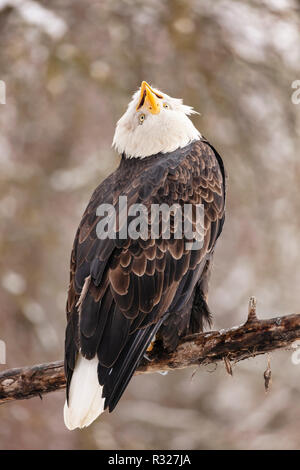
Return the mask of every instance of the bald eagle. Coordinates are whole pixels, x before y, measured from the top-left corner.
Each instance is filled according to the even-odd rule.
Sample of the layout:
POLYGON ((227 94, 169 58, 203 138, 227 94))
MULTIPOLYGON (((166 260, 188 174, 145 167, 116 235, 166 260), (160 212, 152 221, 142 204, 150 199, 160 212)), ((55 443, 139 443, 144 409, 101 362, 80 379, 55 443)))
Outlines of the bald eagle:
POLYGON ((155 339, 168 351, 175 350, 181 336, 201 331, 205 322, 211 320, 207 303, 208 283, 215 244, 222 230, 225 210, 225 172, 221 157, 195 127, 188 116, 194 113, 192 108, 143 82, 140 89, 135 93, 125 113, 117 123, 113 144, 121 155, 120 166, 96 188, 85 211, 76 234, 71 257, 70 281, 67 304, 67 323, 65 341, 65 369, 67 392, 64 414, 65 424, 70 429, 88 427, 106 408, 111 412, 116 406, 142 358, 155 339), (164 204, 178 208, 188 204, 195 207, 201 203, 204 211, 202 242, 196 250, 187 246, 185 234, 180 237, 175 236, 173 211, 170 217, 170 237, 165 236, 161 213, 159 217, 159 231, 157 237, 120 237, 122 221, 115 229, 115 236, 100 237, 97 228, 102 216, 98 208, 102 205, 113 207, 119 216, 121 211, 119 204, 120 197, 126 197, 128 206, 140 204, 147 208, 164 204))

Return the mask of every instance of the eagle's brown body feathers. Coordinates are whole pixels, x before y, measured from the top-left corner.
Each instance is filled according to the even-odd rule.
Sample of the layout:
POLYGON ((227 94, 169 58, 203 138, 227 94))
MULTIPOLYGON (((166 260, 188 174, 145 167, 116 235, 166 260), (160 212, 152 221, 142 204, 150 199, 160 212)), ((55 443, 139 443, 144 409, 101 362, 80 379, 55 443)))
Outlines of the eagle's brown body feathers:
POLYGON ((105 406, 111 411, 115 407, 139 362, 154 335, 161 338, 166 349, 175 349, 179 338, 189 332, 202 330, 204 319, 208 319, 209 313, 206 303, 209 273, 214 247, 224 222, 225 191, 225 175, 221 158, 208 142, 202 139, 168 154, 159 154, 143 159, 136 158, 132 159, 122 158, 119 168, 95 190, 81 221, 74 243, 71 260, 71 273, 67 307, 68 324, 66 334, 65 371, 69 388, 78 353, 89 359, 97 355, 99 360, 98 372, 99 382, 103 387, 103 395, 106 399, 105 406), (132 204, 141 203, 148 207, 152 204, 204 204, 205 235, 202 248, 198 250, 187 250, 184 238, 176 239, 172 235, 173 224, 171 218, 171 239, 164 239, 161 231, 159 239, 99 239, 95 231, 100 217, 96 215, 97 207, 103 203, 113 204, 117 210, 119 196, 127 196, 129 208, 132 204))

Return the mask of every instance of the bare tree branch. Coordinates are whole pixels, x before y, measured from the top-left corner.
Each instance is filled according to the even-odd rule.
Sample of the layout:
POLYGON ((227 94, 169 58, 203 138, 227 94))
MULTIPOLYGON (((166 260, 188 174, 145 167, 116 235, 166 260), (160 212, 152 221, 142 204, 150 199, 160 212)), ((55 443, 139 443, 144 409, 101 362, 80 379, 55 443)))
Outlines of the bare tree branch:
MULTIPOLYGON (((136 371, 137 374, 171 370, 224 361, 227 372, 232 374, 232 364, 245 359, 276 350, 289 347, 296 339, 300 339, 300 314, 295 314, 264 320, 258 320, 256 316, 256 302, 252 296, 249 303, 248 321, 243 325, 220 331, 214 331, 191 335, 182 339, 175 352, 167 353, 158 342, 150 353, 150 360, 144 359, 136 371)), ((0 374, 0 404, 10 401, 29 398, 65 388, 65 380, 62 360, 52 363, 42 364, 34 366, 8 370, 0 374)))

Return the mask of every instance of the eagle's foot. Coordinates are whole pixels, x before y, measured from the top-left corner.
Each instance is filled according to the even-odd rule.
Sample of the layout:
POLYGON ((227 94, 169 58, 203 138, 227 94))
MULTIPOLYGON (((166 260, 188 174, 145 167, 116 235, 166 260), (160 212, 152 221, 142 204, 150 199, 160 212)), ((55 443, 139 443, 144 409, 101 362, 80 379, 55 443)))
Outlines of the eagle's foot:
POLYGON ((156 336, 154 336, 146 351, 147 352, 151 352, 153 350, 154 344, 156 340, 156 336))

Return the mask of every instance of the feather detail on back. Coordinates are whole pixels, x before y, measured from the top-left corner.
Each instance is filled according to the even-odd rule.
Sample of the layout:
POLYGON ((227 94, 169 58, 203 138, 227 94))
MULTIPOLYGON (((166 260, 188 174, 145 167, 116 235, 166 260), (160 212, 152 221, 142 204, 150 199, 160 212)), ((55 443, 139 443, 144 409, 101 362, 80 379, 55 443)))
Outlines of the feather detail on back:
POLYGON ((64 419, 66 427, 70 430, 77 428, 82 428, 90 425, 104 410, 104 400, 102 397, 102 388, 99 384, 97 371, 98 365, 98 361, 97 357, 90 360, 85 359, 81 354, 79 354, 71 381, 69 393, 69 402, 65 401, 64 412, 64 419))

